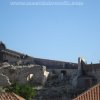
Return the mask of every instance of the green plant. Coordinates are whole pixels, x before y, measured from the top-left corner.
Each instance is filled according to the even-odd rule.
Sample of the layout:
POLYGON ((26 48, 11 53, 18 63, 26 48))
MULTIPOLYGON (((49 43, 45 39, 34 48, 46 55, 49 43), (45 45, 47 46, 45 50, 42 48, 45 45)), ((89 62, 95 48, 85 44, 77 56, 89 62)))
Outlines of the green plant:
POLYGON ((27 84, 23 85, 16 83, 14 84, 13 84, 8 88, 8 92, 9 91, 13 92, 23 97, 27 100, 30 100, 30 98, 35 96, 36 94, 36 92, 33 88, 33 87, 27 84))

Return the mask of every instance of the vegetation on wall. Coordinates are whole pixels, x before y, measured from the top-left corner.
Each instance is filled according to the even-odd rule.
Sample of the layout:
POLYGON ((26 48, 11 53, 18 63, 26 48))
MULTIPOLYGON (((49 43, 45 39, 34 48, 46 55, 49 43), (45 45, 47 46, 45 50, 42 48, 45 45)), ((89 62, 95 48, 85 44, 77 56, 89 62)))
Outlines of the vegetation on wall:
POLYGON ((35 96, 36 94, 36 92, 33 88, 33 87, 27 84, 23 85, 16 83, 12 84, 7 90, 7 91, 13 92, 21 96, 27 100, 30 100, 30 98, 35 96))

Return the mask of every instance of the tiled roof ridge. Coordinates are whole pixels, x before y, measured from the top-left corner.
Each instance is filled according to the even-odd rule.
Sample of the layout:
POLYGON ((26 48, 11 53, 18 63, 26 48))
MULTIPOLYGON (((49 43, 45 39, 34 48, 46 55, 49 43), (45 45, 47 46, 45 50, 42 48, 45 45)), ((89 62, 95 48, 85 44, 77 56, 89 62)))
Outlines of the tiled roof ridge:
MULTIPOLYGON (((100 93, 99 95, 100 91, 100 81, 99 83, 92 87, 87 90, 81 94, 79 95, 75 98, 72 100, 82 100, 84 99, 79 99, 83 97, 84 98, 86 94, 87 96, 87 92, 88 93, 93 93, 94 89, 95 91, 96 92, 95 88, 96 90, 98 87, 98 93, 99 91, 98 95, 99 97, 98 98, 100 97, 100 93), (91 92, 91 91, 92 91, 93 92, 91 92)), ((91 100, 89 99, 88 99, 86 100, 91 100)), ((95 100, 99 100, 99 99, 97 99, 95 100)), ((94 100, 96 99, 92 99, 94 100)), ((93 94, 91 94, 91 95, 92 95, 93 94)))
POLYGON ((0 100, 22 100, 20 99, 24 100, 25 99, 16 94, 12 92, 1 92, 0 95, 0 100))

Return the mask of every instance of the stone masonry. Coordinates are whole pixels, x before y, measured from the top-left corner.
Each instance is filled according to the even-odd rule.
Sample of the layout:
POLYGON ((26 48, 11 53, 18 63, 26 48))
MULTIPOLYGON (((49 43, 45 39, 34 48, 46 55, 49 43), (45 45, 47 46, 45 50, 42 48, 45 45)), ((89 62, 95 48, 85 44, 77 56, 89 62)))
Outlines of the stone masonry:
POLYGON ((33 84, 39 84, 37 85, 42 84, 44 84, 48 76, 49 72, 47 72, 45 67, 44 66, 36 65, 17 66, 9 65, 11 66, 4 66, 0 68, 0 86, 4 85, 2 84, 5 83, 5 85, 8 85, 8 82, 10 86, 10 83, 19 82, 17 83, 24 84, 28 84, 26 83, 33 84))

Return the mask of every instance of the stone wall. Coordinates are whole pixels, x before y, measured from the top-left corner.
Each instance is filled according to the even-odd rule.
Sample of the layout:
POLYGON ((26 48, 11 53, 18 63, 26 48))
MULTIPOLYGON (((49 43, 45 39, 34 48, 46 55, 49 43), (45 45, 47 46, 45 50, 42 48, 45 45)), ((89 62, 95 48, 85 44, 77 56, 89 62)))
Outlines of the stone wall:
POLYGON ((60 75, 62 71, 65 71, 66 75, 67 76, 71 77, 76 75, 78 70, 76 69, 46 69, 51 73, 49 74, 55 73, 59 75, 60 75))
POLYGON ((89 64, 85 66, 84 69, 87 74, 93 76, 97 79, 97 82, 100 82, 100 64, 89 64))
MULTIPOLYGON (((47 78, 49 73, 45 70, 47 69, 42 66, 38 65, 21 66, 15 66, 11 65, 13 66, 1 67, 0 72, 2 74, 8 77, 10 82, 12 83, 17 82, 23 84, 28 84, 26 83, 35 84, 44 84, 47 78)), ((2 82, 0 82, 1 86, 2 84, 2 82)))
POLYGON ((7 86, 11 85, 11 84, 8 77, 6 75, 0 74, 0 86, 7 86))

